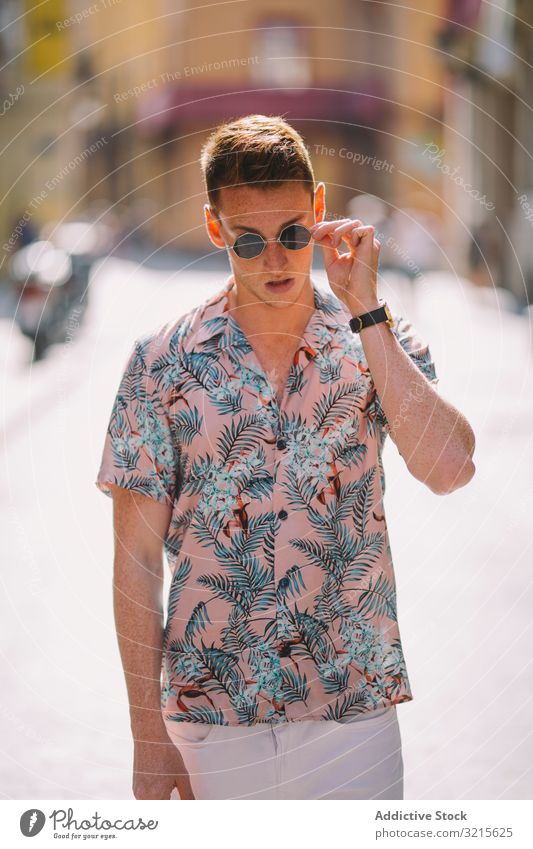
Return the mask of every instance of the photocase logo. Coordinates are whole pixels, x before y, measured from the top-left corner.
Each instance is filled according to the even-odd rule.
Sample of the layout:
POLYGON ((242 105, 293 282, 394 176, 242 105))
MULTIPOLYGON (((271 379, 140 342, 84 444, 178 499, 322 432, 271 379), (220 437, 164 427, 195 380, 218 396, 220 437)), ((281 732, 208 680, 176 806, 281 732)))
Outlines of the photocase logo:
MULTIPOLYGON (((144 821, 142 817, 111 820, 104 817, 96 811, 93 815, 79 820, 75 818, 73 808, 66 809, 54 809, 49 816, 54 833, 54 837, 69 838, 73 835, 78 838, 82 836, 77 832, 83 832, 83 839, 101 836, 104 840, 118 835, 109 832, 156 830, 159 824, 159 820, 152 820, 144 821), (106 833, 98 835, 98 832, 106 833)), ((37 834, 42 830, 47 818, 41 810, 33 808, 24 812, 20 819, 20 828, 23 835, 31 837, 37 834)))
POLYGON ((46 820, 45 814, 40 809, 29 809, 23 813, 20 819, 20 828, 23 835, 29 837, 37 835, 42 829, 46 820))

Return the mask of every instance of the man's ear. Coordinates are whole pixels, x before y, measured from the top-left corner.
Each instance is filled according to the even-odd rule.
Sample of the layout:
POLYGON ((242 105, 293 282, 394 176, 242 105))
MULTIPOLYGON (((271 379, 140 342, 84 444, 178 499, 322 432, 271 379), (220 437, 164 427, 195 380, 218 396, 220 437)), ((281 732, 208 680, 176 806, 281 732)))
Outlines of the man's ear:
POLYGON ((220 225, 208 203, 204 204, 204 214, 206 226, 209 238, 214 245, 220 248, 224 248, 226 246, 220 231, 220 225))
POLYGON ((325 185, 323 182, 319 182, 316 187, 314 198, 314 210, 315 222, 318 223, 324 220, 326 211, 325 202, 325 185))

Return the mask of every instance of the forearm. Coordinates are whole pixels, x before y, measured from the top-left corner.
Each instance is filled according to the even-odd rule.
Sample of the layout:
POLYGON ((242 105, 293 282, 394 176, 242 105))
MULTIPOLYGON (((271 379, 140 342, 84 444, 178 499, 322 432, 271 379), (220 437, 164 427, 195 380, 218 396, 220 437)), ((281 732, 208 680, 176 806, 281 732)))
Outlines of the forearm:
POLYGON ((128 694, 132 732, 135 740, 152 740, 165 739, 165 729, 161 711, 160 678, 163 632, 162 581, 159 571, 123 554, 115 558, 113 599, 116 630, 128 694))
POLYGON ((416 478, 424 482, 435 492, 446 492, 465 484, 472 477, 475 468, 471 458, 475 447, 475 439, 473 431, 465 417, 450 403, 439 395, 438 391, 424 376, 387 325, 382 323, 361 330, 361 339, 369 369, 385 415, 390 427, 390 434, 410 471, 416 478))

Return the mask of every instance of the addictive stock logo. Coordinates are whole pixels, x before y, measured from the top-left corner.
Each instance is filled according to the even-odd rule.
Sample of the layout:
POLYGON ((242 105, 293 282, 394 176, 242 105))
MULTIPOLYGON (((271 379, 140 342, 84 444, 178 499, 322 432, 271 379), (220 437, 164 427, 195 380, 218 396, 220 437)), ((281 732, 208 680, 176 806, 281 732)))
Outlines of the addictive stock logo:
POLYGON ((40 809, 29 809, 23 813, 20 819, 20 828, 23 835, 28 837, 32 837, 38 834, 42 829, 46 820, 45 814, 40 809))

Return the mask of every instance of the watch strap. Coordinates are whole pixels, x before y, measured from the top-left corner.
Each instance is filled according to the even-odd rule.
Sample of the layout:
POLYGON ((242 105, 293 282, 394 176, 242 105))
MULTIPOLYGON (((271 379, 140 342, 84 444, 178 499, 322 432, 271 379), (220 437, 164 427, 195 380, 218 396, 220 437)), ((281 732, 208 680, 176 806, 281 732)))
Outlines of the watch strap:
POLYGON ((384 302, 381 306, 361 315, 355 316, 350 319, 349 324, 351 329, 354 333, 358 333, 363 329, 373 324, 381 323, 385 321, 391 328, 393 324, 392 316, 386 304, 384 302))

